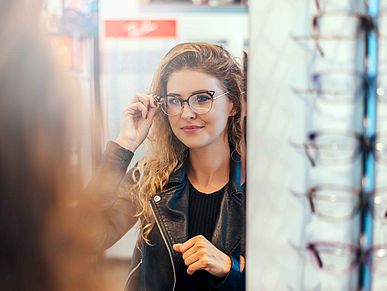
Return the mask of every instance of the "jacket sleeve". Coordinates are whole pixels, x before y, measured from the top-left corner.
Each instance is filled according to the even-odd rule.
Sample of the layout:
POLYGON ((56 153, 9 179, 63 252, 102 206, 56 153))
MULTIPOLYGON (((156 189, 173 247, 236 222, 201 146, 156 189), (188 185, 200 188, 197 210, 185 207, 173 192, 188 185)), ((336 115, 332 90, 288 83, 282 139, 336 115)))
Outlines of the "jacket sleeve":
POLYGON ((241 291, 245 290, 245 269, 247 268, 244 268, 243 272, 240 272, 240 265, 239 258, 235 258, 234 256, 230 256, 232 263, 232 265, 230 271, 225 278, 221 278, 213 276, 210 277, 211 283, 215 290, 226 291, 241 291))
POLYGON ((116 142, 109 141, 100 164, 97 170, 86 188, 84 199, 85 204, 92 210, 85 213, 92 214, 88 217, 91 226, 94 221, 94 227, 90 228, 92 239, 96 249, 102 250, 108 248, 121 238, 124 234, 134 226, 137 220, 135 217, 136 211, 136 207, 125 191, 132 182, 131 176, 131 172, 127 173, 127 169, 133 157, 132 152, 119 146, 116 142))

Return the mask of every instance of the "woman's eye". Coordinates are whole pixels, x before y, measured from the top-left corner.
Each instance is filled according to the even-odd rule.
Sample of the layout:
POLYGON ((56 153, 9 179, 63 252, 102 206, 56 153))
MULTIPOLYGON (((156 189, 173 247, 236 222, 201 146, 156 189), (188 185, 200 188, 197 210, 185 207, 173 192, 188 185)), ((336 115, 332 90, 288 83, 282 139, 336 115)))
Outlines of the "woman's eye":
POLYGON ((168 97, 168 103, 172 105, 180 105, 180 100, 178 98, 172 97, 168 97))
POLYGON ((197 101, 195 102, 202 103, 207 102, 211 100, 210 96, 203 94, 199 95, 196 95, 194 99, 197 101))

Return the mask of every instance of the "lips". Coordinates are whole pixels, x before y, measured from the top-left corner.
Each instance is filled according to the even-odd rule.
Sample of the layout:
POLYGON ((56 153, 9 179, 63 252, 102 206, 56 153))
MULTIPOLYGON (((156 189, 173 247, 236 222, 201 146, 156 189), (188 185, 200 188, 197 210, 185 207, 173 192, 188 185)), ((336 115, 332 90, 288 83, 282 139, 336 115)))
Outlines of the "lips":
POLYGON ((181 131, 182 130, 187 133, 193 133, 198 131, 204 127, 205 126, 193 125, 188 125, 181 127, 181 131))
POLYGON ((202 128, 205 126, 188 125, 190 126, 184 126, 180 128, 184 130, 185 129, 195 129, 202 128))

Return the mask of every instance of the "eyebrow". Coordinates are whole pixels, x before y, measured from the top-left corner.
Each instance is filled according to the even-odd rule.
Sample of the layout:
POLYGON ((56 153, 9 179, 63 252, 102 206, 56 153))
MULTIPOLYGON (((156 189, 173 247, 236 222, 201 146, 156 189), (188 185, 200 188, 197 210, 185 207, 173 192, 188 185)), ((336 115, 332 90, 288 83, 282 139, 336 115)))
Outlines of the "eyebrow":
MULTIPOLYGON (((197 90, 190 93, 192 94, 188 95, 191 96, 195 94, 208 92, 211 90, 203 89, 199 89, 201 90, 197 90)), ((181 96, 183 95, 176 93, 167 93, 166 96, 182 97, 181 96)))

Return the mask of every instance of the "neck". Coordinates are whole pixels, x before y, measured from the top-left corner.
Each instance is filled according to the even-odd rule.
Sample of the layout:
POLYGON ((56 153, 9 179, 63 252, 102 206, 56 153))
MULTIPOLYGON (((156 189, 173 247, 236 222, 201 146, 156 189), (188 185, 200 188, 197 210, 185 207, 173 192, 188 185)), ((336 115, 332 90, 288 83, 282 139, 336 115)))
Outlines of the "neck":
POLYGON ((196 149, 190 149, 189 154, 190 163, 188 170, 188 177, 190 181, 198 191, 205 193, 211 193, 220 189, 228 182, 229 178, 230 154, 230 150, 228 142, 223 142, 216 145, 212 145, 208 147, 196 149))

